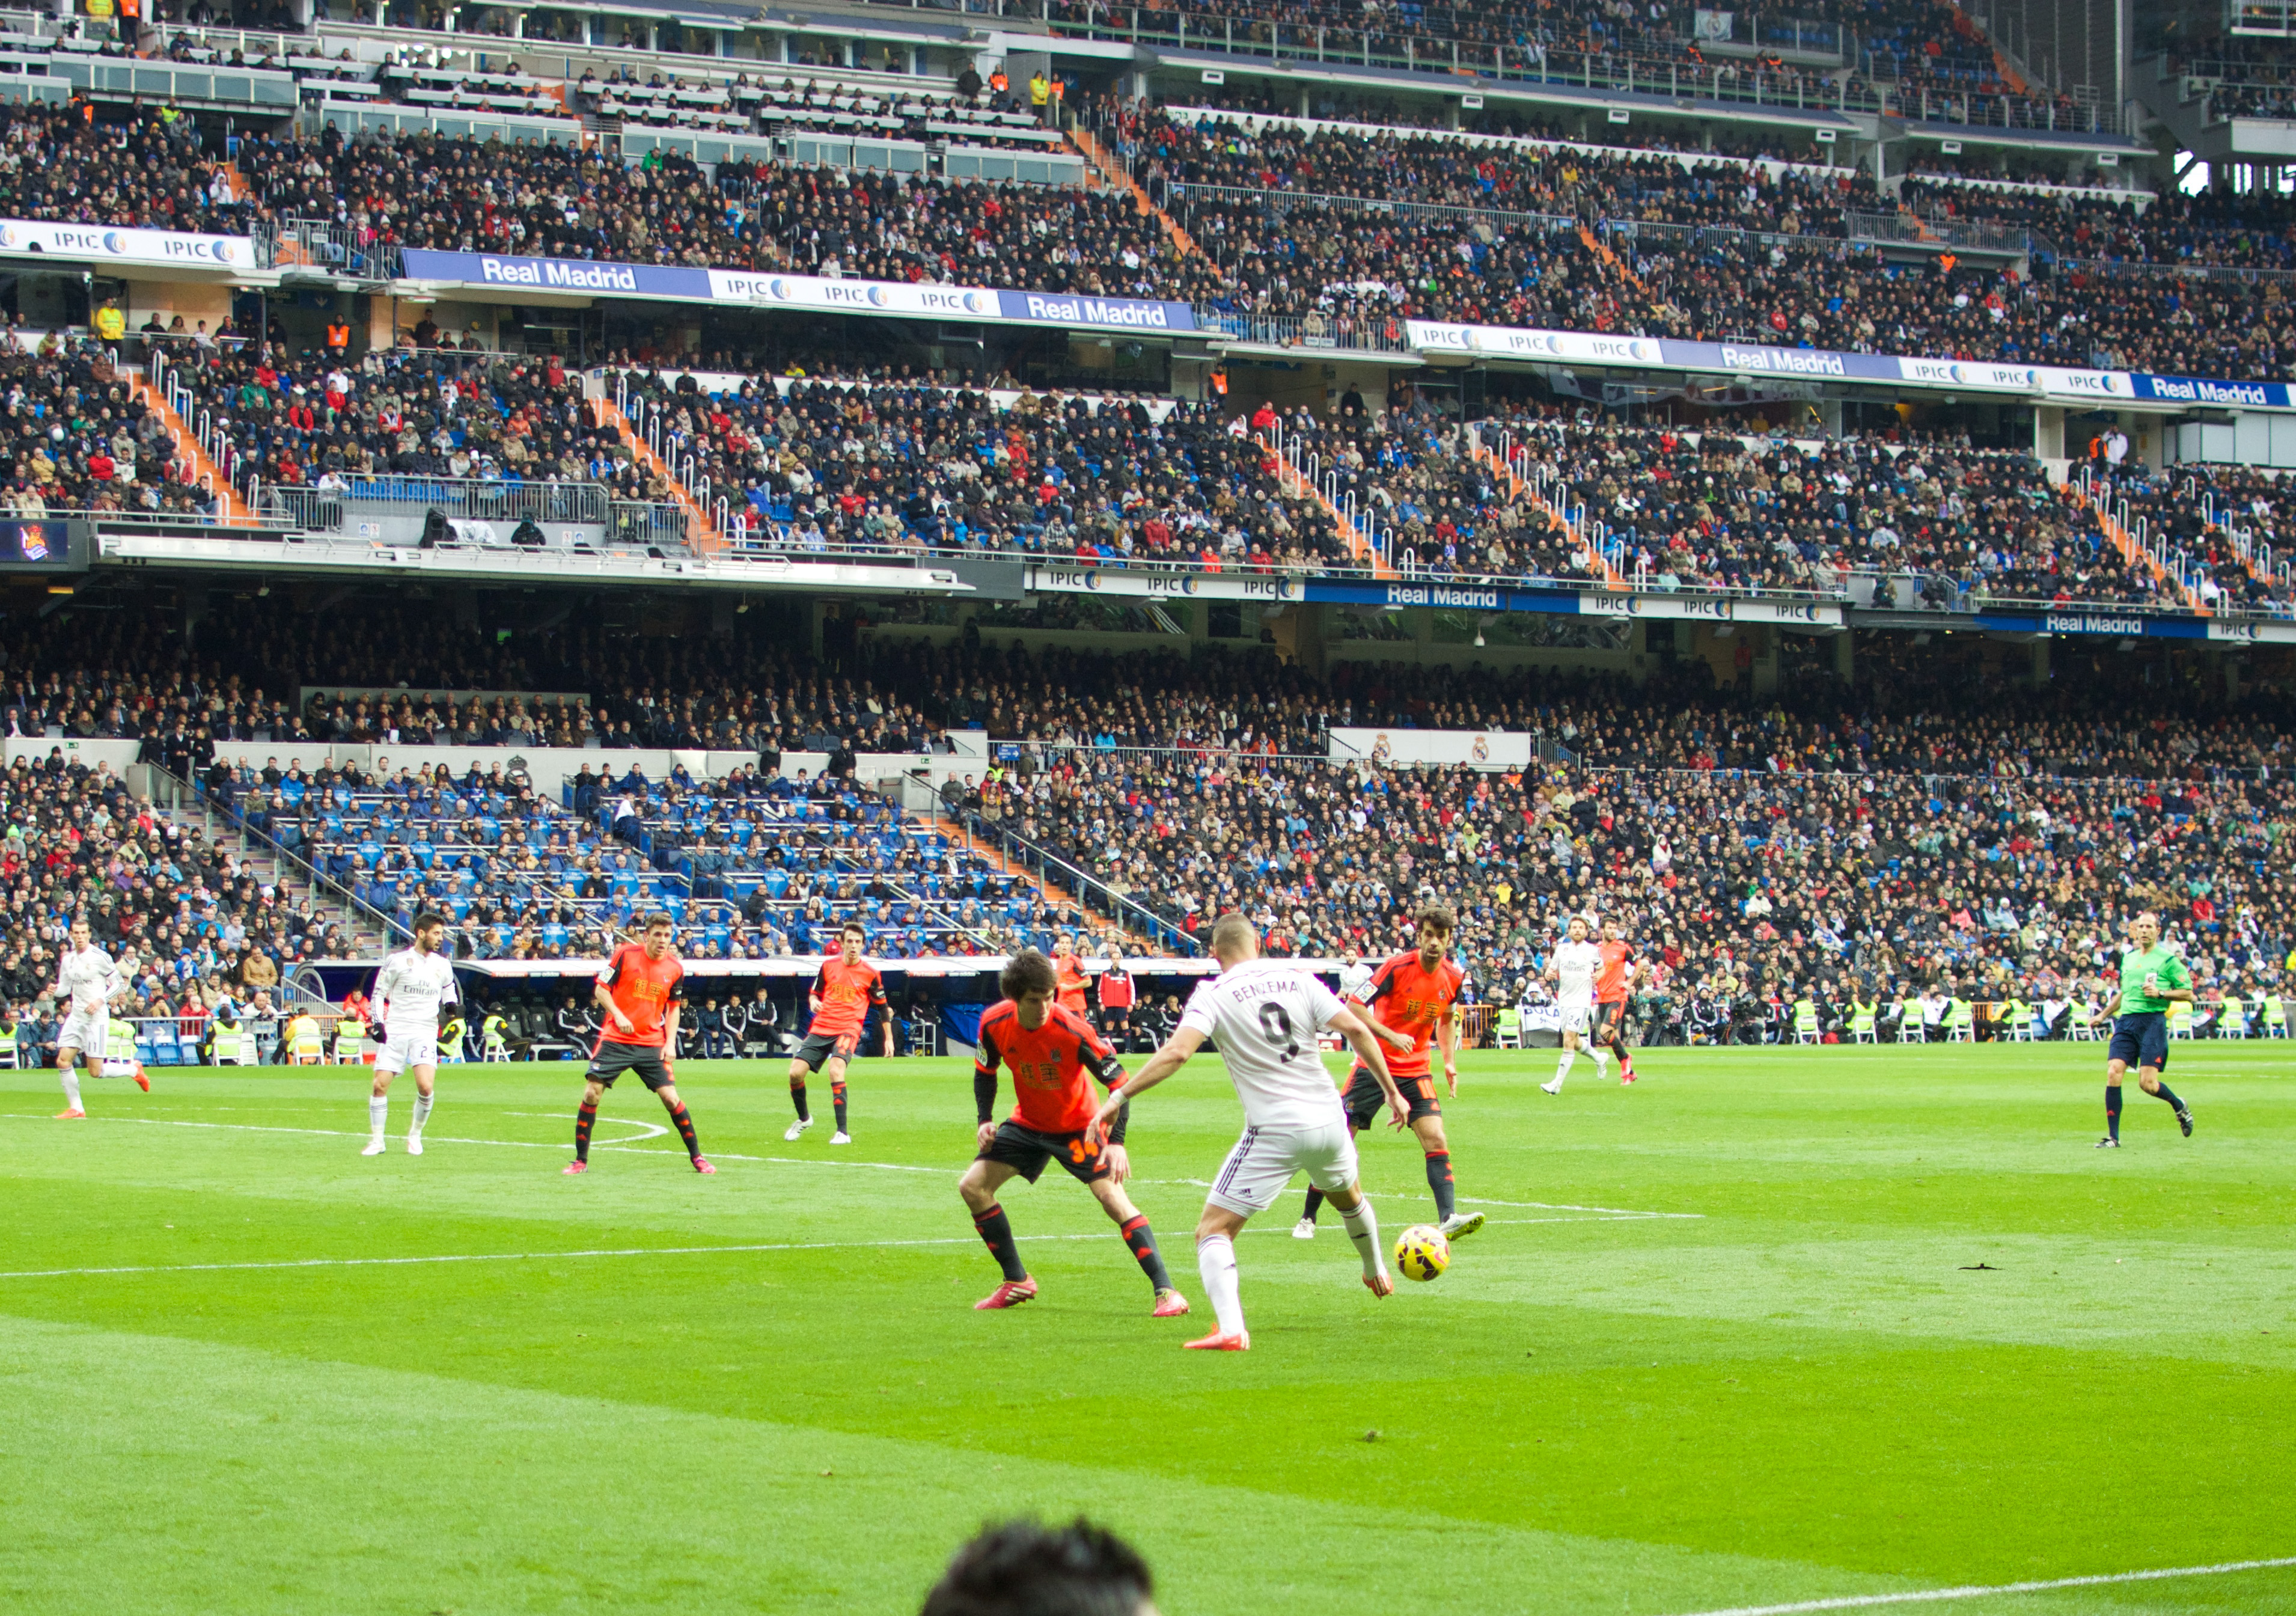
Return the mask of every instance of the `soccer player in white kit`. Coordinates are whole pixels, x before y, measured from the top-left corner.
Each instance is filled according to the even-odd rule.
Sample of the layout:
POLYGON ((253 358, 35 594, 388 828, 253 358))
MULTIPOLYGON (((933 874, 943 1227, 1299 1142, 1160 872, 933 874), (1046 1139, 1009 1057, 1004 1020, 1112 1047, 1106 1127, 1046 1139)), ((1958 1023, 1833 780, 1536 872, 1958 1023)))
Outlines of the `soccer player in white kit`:
POLYGON ((1095 1124, 1104 1129, 1128 1101, 1177 1072, 1211 1036, 1242 1103, 1248 1127, 1218 1176, 1196 1229, 1200 1271, 1218 1317, 1215 1333, 1184 1344, 1189 1349, 1240 1351, 1250 1347, 1241 1303, 1234 1238, 1252 1214, 1275 1203, 1295 1173, 1303 1169, 1338 1210, 1362 1259, 1364 1284, 1377 1296, 1391 1295, 1394 1283, 1385 1266, 1375 1214, 1357 1185, 1357 1150, 1339 1095, 1322 1062, 1316 1036, 1325 1027, 1340 1030, 1382 1088, 1398 1128, 1408 1125, 1409 1107, 1389 1071, 1378 1039, 1360 1016, 1303 968, 1286 961, 1259 959, 1258 937, 1244 916, 1231 911, 1215 923, 1210 945, 1222 973, 1197 987, 1175 1033, 1136 1074, 1109 1094, 1095 1124))
POLYGON ((1567 924, 1567 939, 1556 947, 1544 976, 1555 984, 1561 1019, 1562 1054, 1554 1079, 1540 1086, 1543 1092, 1558 1095, 1575 1060, 1578 1046, 1591 1035, 1594 1013, 1595 979, 1603 964, 1601 953, 1589 939, 1591 927, 1586 917, 1574 915, 1567 924))
POLYGON ((376 1057, 370 1103, 371 1140, 361 1154, 372 1157, 384 1153, 390 1081, 399 1071, 411 1070, 418 1090, 406 1149, 411 1156, 423 1153, 422 1132, 432 1108, 438 1052, 439 1017, 441 1005, 460 1003, 451 963, 440 950, 446 923, 443 915, 425 911, 415 917, 413 946, 390 955, 378 973, 372 997, 379 1008, 385 1038, 376 1057))
MULTIPOLYGON (((118 966, 108 953, 93 944, 90 924, 82 918, 70 924, 67 949, 60 959, 54 997, 68 1006, 65 1022, 58 1038, 57 1065, 67 1105, 55 1120, 82 1120, 86 1117, 75 1062, 93 1077, 101 1074, 106 1053, 110 1001, 126 987, 118 966)), ((151 1084, 139 1065, 131 1074, 140 1088, 148 1092, 151 1084)))

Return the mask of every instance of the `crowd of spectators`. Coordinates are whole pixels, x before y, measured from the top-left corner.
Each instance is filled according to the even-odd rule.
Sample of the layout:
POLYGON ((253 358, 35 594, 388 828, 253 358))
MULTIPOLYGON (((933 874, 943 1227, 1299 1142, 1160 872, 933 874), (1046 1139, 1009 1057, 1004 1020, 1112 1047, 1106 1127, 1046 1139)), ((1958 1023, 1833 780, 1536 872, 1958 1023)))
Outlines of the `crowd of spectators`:
POLYGON ((152 514, 200 513, 212 504, 209 494, 177 480, 179 446, 161 417, 135 395, 97 343, 50 334, 28 348, 16 341, 0 344, 0 516, 35 521, 66 512, 89 511, 152 514))
MULTIPOLYGON (((1400 571, 1445 578, 1596 583, 1623 578, 1660 590, 1785 589, 1871 603, 1875 588, 1902 589, 1907 605, 1971 609, 1989 601, 2105 602, 2178 608, 2193 603, 2175 579, 2128 558, 2101 528, 2096 508, 2022 453, 1977 449, 1952 436, 1897 432, 1810 440, 1630 425, 1494 400, 1472 434, 1414 405, 1402 389, 1379 410, 1350 393, 1327 418, 1263 406, 1248 417, 1183 404, 1160 417, 1147 403, 1021 393, 1008 398, 922 378, 877 384, 762 378, 713 395, 692 381, 633 373, 627 385, 659 408, 680 457, 693 451, 709 486, 732 499, 746 548, 805 551, 921 549, 1058 555, 1104 565, 1177 564, 1283 570, 1363 563, 1362 544, 1400 571), (1607 563, 1588 554, 1593 522, 1601 524, 1607 563)), ((2270 612, 2289 610, 2289 582, 2260 552, 2255 573, 2236 557, 2216 568, 2206 598, 2270 612)), ((2169 529, 2198 557, 2219 560, 2202 491, 2184 472, 2157 480, 2183 513, 2169 529)))
POLYGON ((282 976, 305 960, 340 956, 347 947, 343 930, 308 894, 283 890, 229 847, 134 796, 109 766, 68 762, 61 746, 11 762, 0 779, 0 1017, 20 1032, 19 1049, 36 1059, 51 1059, 62 1019, 53 991, 61 950, 73 918, 87 919, 96 942, 119 963, 126 985, 116 1015, 174 1019, 195 1041, 210 1025, 274 1017, 287 1001, 282 976))
MULTIPOLYGON (((506 762, 448 774, 419 750, 364 773, 285 740, 233 721, 283 710, 143 626, 90 631, 28 634, 11 654, 9 701, 18 718, 133 706, 163 744, 204 717, 191 758, 211 802, 383 911, 446 904, 474 956, 589 956, 631 908, 665 903, 686 918, 696 959, 818 952, 829 928, 858 916, 879 955, 985 954, 1114 925, 1176 945, 1226 906, 1254 913, 1277 950, 1324 957, 1400 946, 1397 917, 1431 897, 1457 906, 1480 994, 1504 1003, 1537 972, 1565 913, 1592 905, 1626 918, 1665 970, 1650 986, 1683 1017, 1695 1000, 1888 994, 1937 983, 1968 998, 2065 998, 2087 990, 2134 907, 2170 915, 2209 982, 2234 994, 2275 982, 2295 937, 2282 844, 2296 822, 2288 772, 2296 736, 2267 699, 2235 705, 2192 685, 2141 701, 2106 665, 2015 702, 1972 702, 1928 659, 1883 658, 1852 687, 1807 679, 1776 700, 1716 691, 1698 661, 1628 688, 1591 676, 1338 664, 1324 677, 1263 660, 981 650, 889 635, 863 642, 851 672, 838 676, 764 647, 654 645, 591 710, 645 713, 649 742, 688 737, 712 701, 745 703, 753 722, 709 739, 831 744, 833 766, 810 780, 761 761, 710 782, 676 772, 659 781, 605 752, 558 794, 539 794, 506 762), (993 743, 978 777, 954 780, 943 806, 972 836, 896 812, 853 783, 855 755, 980 727, 993 743), (1544 763, 1490 773, 1328 758, 1329 726, 1529 731, 1544 763), (1069 906, 1006 872, 1051 855, 1084 875, 1069 906)), ((86 909, 105 945, 133 955, 137 1005, 153 1015, 244 1014, 277 1004, 281 974, 344 947, 340 922, 127 794, 116 776, 35 753, 5 775, 0 997, 33 1016, 69 915, 86 909)), ((509 636, 485 667, 407 631, 405 661, 509 680, 556 655, 603 673, 615 655, 588 633, 509 636)), ((362 736, 349 693, 309 707, 362 736)), ((412 625, 378 622, 373 655, 412 625)), ((581 716, 551 703, 566 739, 581 716)), ((320 661, 325 645, 273 649, 320 661)))
POLYGON ((1739 1002, 1816 990, 1833 1005, 1939 985, 1969 999, 2060 999, 2099 992, 2128 915, 2155 907, 2181 934, 2204 981, 2236 994, 2279 981, 2296 932, 2282 844, 2296 829, 2296 792, 2282 772, 2286 740, 2234 728, 2217 735, 2059 721, 1965 724, 1933 713, 1902 720, 1798 718, 1757 707, 1734 717, 1689 708, 1573 719, 1576 762, 1496 774, 1256 754, 1249 746, 1141 754, 1046 745, 1037 771, 1013 789, 1004 813, 1111 890, 1190 932, 1230 906, 1254 914, 1277 951, 1327 957, 1403 947, 1398 919, 1430 898, 1455 906, 1480 993, 1505 1004, 1538 975, 1567 915, 1594 909, 1621 919, 1660 968, 1645 988, 1678 1022, 1693 998, 1739 1002))
POLYGON ((2194 266, 2240 270, 2288 267, 2296 204, 2267 195, 2166 198, 2150 207, 1911 181, 1900 203, 1923 217, 2024 228, 2037 242, 2030 268, 1948 253, 1906 262, 1850 233, 1847 216, 1884 207, 1863 170, 1509 143, 1468 145, 1431 135, 1291 127, 1120 106, 1110 116, 1119 148, 1201 248, 1193 253, 1119 191, 835 171, 774 160, 732 159, 709 170, 656 151, 633 166, 594 147, 407 135, 241 136, 235 148, 246 198, 201 153, 190 121, 109 125, 61 108, 0 108, 0 204, 20 216, 236 232, 291 217, 340 224, 355 242, 811 273, 1179 299, 1227 313, 1308 319, 1323 333, 1386 332, 1408 316, 1714 340, 1747 337, 1823 347, 2270 379, 2296 374, 2296 323, 2278 276, 2191 276, 2194 266))
POLYGON ((527 359, 423 347, 370 351, 357 361, 313 354, 293 358, 283 349, 266 345, 189 349, 170 372, 220 428, 225 440, 220 460, 235 486, 255 476, 268 484, 340 491, 353 480, 395 475, 486 480, 586 482, 604 485, 614 498, 660 501, 670 496, 660 475, 641 465, 617 430, 601 424, 582 402, 581 382, 554 357, 527 359))

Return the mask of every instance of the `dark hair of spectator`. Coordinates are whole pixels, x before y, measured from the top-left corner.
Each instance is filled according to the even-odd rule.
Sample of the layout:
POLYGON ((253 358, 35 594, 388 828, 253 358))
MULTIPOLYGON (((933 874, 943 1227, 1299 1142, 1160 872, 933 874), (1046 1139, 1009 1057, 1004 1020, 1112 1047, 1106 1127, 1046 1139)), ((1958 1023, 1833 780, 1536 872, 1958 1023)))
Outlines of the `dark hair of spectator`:
MULTIPOLYGON (((988 1526, 960 1549, 922 1606, 922 1616, 1138 1616, 1152 1593, 1152 1573, 1138 1554, 1116 1536, 1079 1518, 1068 1527, 1054 1528, 1026 1520, 988 1526)), ((1046 965, 1041 955, 1022 956, 1046 965)))

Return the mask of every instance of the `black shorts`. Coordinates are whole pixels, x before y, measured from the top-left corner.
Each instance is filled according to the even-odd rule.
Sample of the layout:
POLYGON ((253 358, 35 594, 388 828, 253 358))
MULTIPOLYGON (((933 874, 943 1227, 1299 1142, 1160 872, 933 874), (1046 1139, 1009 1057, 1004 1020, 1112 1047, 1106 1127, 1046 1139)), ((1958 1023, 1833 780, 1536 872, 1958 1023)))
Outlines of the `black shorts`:
MULTIPOLYGON (((1373 1072, 1359 1064, 1351 1069, 1349 1082, 1343 1095, 1343 1105, 1357 1132, 1368 1130, 1386 1103, 1384 1094, 1373 1072)), ((1407 1102, 1409 1119, 1414 1122, 1424 1117, 1439 1117, 1442 1112, 1431 1073, 1423 1076, 1395 1075, 1396 1085, 1407 1102)))
POLYGON ((803 1039, 792 1054, 792 1059, 803 1062, 811 1071, 818 1073, 830 1059, 849 1061, 854 1055, 858 1046, 859 1033, 848 1033, 840 1035, 811 1034, 803 1039))
POLYGON ((1592 1038, 1598 1044, 1607 1044, 1614 1041, 1620 1037, 1628 1007, 1626 1000, 1609 1002, 1598 1002, 1595 1005, 1592 1038))
POLYGON ((630 1045, 603 1039, 594 1049, 586 1076, 587 1080, 611 1088, 624 1070, 635 1070, 649 1092, 658 1091, 674 1081, 663 1062, 661 1050, 659 1046, 630 1045))
POLYGON ((1075 1179, 1088 1184, 1108 1177, 1111 1171, 1099 1137, 1089 1130, 1058 1133, 1040 1132, 1008 1120, 1001 1124, 988 1145, 979 1152, 978 1159, 999 1162, 1013 1168, 1029 1183, 1036 1184, 1048 1161, 1058 1161, 1075 1179))
POLYGON ((2115 1018, 2109 1050, 2109 1060, 2120 1061, 2132 1067, 2164 1070, 2169 1062, 2169 1041, 2166 1013, 2125 1013, 2115 1018))

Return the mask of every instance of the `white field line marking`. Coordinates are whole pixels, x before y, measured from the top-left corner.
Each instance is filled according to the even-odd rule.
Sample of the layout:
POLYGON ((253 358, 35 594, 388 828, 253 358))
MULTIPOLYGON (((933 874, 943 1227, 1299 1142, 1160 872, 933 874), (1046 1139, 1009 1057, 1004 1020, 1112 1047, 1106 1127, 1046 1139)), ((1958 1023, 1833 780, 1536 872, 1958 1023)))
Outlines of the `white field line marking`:
POLYGON ((1458 1197, 1460 1204, 1546 1210, 1597 1213, 1614 1218, 1702 1219, 1703 1214, 1620 1209, 1529 1202, 1519 1202, 1467 1197, 1458 1197))
MULTIPOLYGON (((1489 1220, 1496 1224, 1518 1225, 1665 1219, 1699 1219, 1705 1215, 1463 1198, 1462 1204, 1584 1213, 1578 1217, 1489 1220)), ((227 1131, 250 1131, 341 1138, 366 1138, 363 1131, 267 1125, 229 1124, 144 1117, 100 1117, 94 1121, 227 1131)), ((963 1169, 832 1158, 788 1158, 706 1152, 711 1161, 842 1168, 954 1176, 963 1169)), ((593 1141, 592 1150, 670 1155, 679 1153, 644 1148, 648 1141, 668 1135, 668 1128, 631 1119, 611 1119, 625 1125, 644 1128, 652 1131, 611 1143, 593 1141)), ((426 1143, 564 1151, 570 1147, 553 1142, 510 1141, 426 1135, 426 1143)), ((1133 1183, 1210 1189, 1210 1182, 1197 1178, 1159 1180, 1135 1177, 1133 1183)), ((552 1113, 504 1112, 508 1115, 565 1120, 552 1113)), ((33 1121, 45 1120, 17 1112, 12 1120, 33 1121)))
POLYGON ((1802 1613, 2033 1593, 2070 1588, 2224 1575, 2252 1571, 2296 1567, 2296 1556, 2228 1563, 2196 1567, 2154 1570, 1988 1586, 1971 1586, 1866 1595, 1857 1595, 1695 1612, 1693 1616, 1797 1616, 1802 1613))
MULTIPOLYGON (((768 1243, 658 1248, 624 1248, 546 1251, 353 1258, 321 1258, 212 1263, 68 1267, 37 1270, 0 1271, 0 1281, 66 1277, 364 1267, 388 1267, 648 1257, 916 1248, 975 1244, 976 1237, 954 1236, 865 1242, 768 1243)), ((1056 1233, 1025 1236, 1028 1241, 1061 1242, 1102 1241, 1111 1237, 1105 1233, 1056 1233)), ((1288 1235, 1288 1229, 1271 1223, 1246 1232, 1288 1235)), ((1510 1220, 1544 1223, 1559 1219, 1510 1220)))
MULTIPOLYGON (((560 1251, 456 1254, 369 1258, 333 1258, 193 1264, 73 1267, 0 1273, 0 1280, 37 1279, 54 1277, 363 1267, 384 1267, 668 1256, 906 1248, 977 1244, 977 1237, 952 1237, 865 1242, 780 1243, 659 1248, 599 1249, 560 1251)), ((1029 1236, 1035 1241, 1086 1241, 1110 1238, 1104 1234, 1054 1234, 1029 1236)))
MULTIPOLYGON (((631 1144, 667 1136, 672 1130, 666 1125, 654 1124, 636 1119, 601 1119, 619 1126, 635 1128, 644 1131, 606 1143, 623 1144, 631 1144)), ((503 1115, 563 1122, 567 1120, 562 1113, 504 1112, 503 1115)), ((594 1148, 600 1147, 601 1143, 594 1138, 594 1148)))

